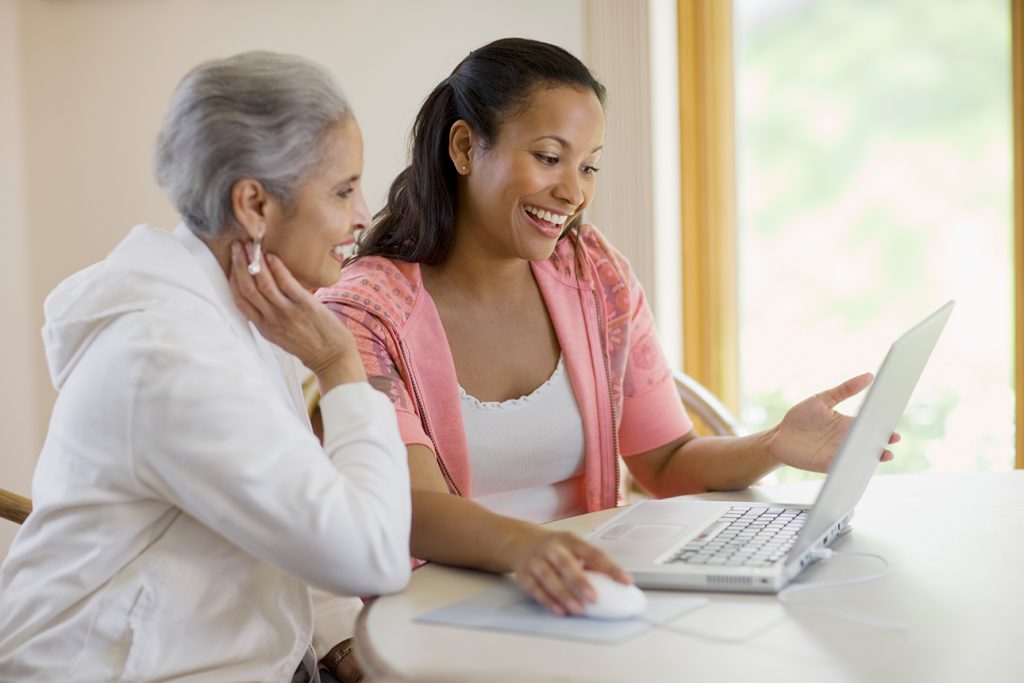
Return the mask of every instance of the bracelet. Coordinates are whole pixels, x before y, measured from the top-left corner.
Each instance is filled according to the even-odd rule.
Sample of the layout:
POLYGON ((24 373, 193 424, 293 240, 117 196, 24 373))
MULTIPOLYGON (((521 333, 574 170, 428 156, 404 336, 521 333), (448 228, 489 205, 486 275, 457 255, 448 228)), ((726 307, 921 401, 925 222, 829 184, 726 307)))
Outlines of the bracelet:
POLYGON ((326 668, 337 677, 337 667, 352 651, 354 642, 352 638, 348 638, 335 646, 320 660, 320 665, 326 668))

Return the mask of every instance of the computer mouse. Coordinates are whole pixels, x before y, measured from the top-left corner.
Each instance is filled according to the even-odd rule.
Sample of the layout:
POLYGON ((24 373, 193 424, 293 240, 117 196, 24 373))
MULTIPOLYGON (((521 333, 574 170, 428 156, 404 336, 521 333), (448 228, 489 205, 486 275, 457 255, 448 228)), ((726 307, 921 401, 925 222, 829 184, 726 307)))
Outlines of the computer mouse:
POLYGON ((592 602, 584 602, 583 610, 581 616, 597 619, 618 620, 631 618, 643 614, 647 606, 647 597, 637 586, 633 585, 622 584, 605 574, 586 570, 584 574, 596 593, 596 600, 592 602))

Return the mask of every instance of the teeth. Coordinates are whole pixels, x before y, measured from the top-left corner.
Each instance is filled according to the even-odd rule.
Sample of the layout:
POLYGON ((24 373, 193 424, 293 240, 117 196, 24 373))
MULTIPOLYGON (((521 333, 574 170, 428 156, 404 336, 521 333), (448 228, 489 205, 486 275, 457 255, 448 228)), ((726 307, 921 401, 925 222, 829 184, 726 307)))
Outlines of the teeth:
POLYGON ((568 217, 567 215, 559 214, 527 205, 525 208, 531 214, 556 225, 561 225, 565 223, 568 217))
POLYGON ((332 250, 333 254, 347 259, 354 255, 355 247, 355 243, 351 244, 345 244, 333 245, 332 250))

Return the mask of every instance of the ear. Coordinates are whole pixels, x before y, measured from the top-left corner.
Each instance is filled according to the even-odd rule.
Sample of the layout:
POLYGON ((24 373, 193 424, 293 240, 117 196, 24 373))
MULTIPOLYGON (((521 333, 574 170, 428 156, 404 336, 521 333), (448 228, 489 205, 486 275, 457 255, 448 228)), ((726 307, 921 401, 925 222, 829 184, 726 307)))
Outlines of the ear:
POLYGON ((235 182, 231 190, 231 202, 233 215, 236 221, 251 239, 264 236, 268 219, 268 213, 271 209, 270 204, 270 198, 260 182, 251 178, 244 178, 235 182))
POLYGON ((455 167, 456 173, 463 176, 469 175, 472 169, 472 155, 475 142, 474 133, 467 122, 461 119, 452 124, 449 135, 449 155, 455 167))

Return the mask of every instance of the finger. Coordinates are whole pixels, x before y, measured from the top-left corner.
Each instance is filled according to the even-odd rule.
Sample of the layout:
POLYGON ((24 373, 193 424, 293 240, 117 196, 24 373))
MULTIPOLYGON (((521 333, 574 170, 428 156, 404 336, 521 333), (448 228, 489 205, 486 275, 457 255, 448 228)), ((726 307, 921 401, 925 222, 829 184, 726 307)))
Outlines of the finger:
POLYGON ((890 437, 888 444, 894 444, 900 442, 902 438, 901 434, 894 432, 890 437))
POLYGON ((246 318, 255 323, 261 322, 263 318, 263 312, 251 302, 259 296, 257 292, 246 267, 245 253, 241 245, 236 242, 231 245, 231 267, 229 273, 229 286, 236 304, 246 318))
POLYGON ((529 572, 516 572, 516 580, 529 596, 553 613, 559 616, 563 616, 567 613, 558 600, 548 592, 544 585, 539 581, 529 572))
MULTIPOLYGON (((273 309, 279 310, 287 307, 290 303, 286 297, 282 294, 267 261, 269 254, 261 254, 260 259, 261 268, 256 275, 251 276, 259 293, 273 309)), ((271 311, 264 311, 265 315, 271 311)))
POLYGON ((259 326, 262 322, 263 318, 262 314, 245 300, 235 287, 232 287, 233 298, 236 305, 247 320, 259 326))
POLYGON ((559 548, 557 554, 551 558, 551 564, 557 572, 562 585, 571 597, 575 605, 567 605, 573 613, 582 610, 583 603, 592 602, 597 598, 596 593, 583 571, 583 563, 569 544, 576 539, 571 539, 569 543, 559 548))
POLYGON ((313 300, 312 296, 295 278, 281 259, 274 254, 267 254, 266 260, 272 273, 277 287, 283 297, 294 303, 307 303, 313 300))
POLYGON ((839 385, 819 393, 818 396, 831 408, 864 390, 870 384, 873 379, 872 373, 864 373, 845 381, 839 385))
POLYGON ((890 450, 885 450, 880 458, 880 462, 888 462, 894 460, 894 455, 890 450))
POLYGON ((621 583, 628 584, 634 583, 632 576, 613 561, 603 552, 583 541, 579 541, 579 546, 573 549, 575 553, 583 562, 586 568, 606 574, 621 583))
POLYGON ((546 555, 538 558, 538 563, 532 573, 534 577, 552 599, 556 601, 565 612, 576 614, 582 611, 585 591, 589 587, 576 559, 559 543, 555 548, 552 555, 546 555), (573 577, 573 567, 576 572, 575 578, 566 578, 573 577), (581 593, 577 597, 577 590, 581 593))

